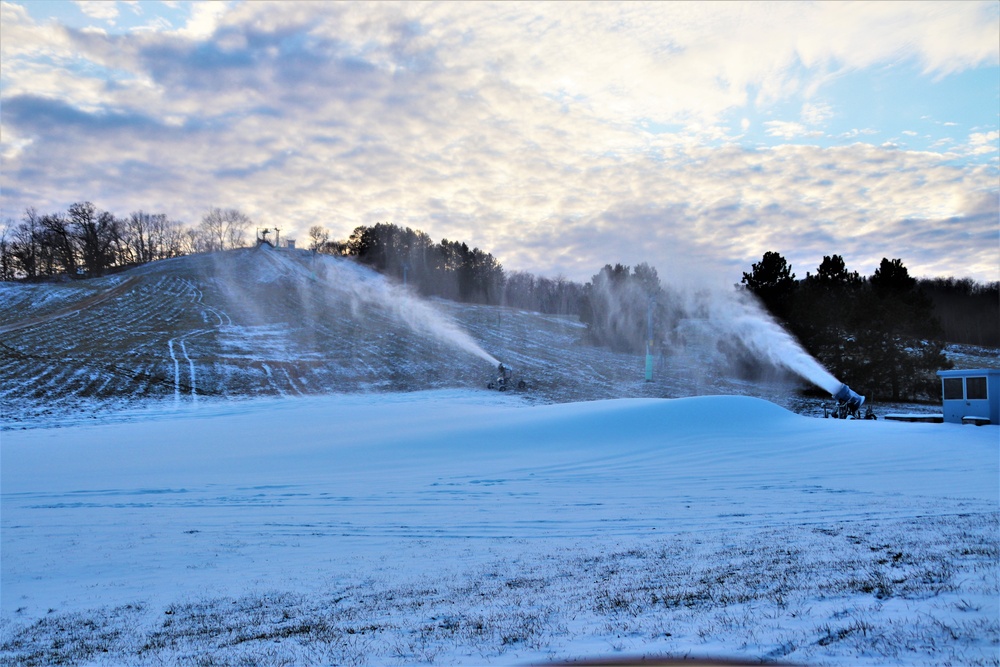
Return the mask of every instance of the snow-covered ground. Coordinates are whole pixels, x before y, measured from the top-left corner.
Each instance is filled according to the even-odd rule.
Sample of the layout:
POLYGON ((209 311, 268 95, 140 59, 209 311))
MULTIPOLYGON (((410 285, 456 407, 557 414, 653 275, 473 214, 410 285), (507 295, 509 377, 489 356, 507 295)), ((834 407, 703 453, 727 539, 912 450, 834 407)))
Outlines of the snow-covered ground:
POLYGON ((329 395, 241 400, 184 397, 116 417, 1 433, 2 531, 0 664, 530 664, 597 656, 711 656, 812 664, 999 664, 1000 660, 999 428, 951 425, 827 420, 797 415, 759 398, 730 396, 529 404, 523 398, 469 389, 400 394, 329 395))

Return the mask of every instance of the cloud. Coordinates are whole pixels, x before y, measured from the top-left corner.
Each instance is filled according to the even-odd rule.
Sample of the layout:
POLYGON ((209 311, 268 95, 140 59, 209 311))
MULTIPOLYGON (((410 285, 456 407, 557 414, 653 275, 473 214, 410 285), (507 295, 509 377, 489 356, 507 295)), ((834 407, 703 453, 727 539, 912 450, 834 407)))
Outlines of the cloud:
POLYGON ((38 25, 33 21, 25 8, 12 2, 0 1, 0 55, 4 60, 4 78, 17 73, 18 66, 27 58, 33 57, 50 59, 71 56, 70 45, 62 28, 53 24, 38 25))
POLYGON ((26 148, 30 146, 33 140, 23 136, 20 132, 16 131, 10 126, 0 123, 0 134, 4 135, 4 140, 0 149, 0 155, 5 161, 14 160, 20 156, 26 148))
POLYGON ((870 136, 879 134, 878 130, 871 128, 853 128, 840 134, 840 138, 845 139, 856 139, 865 136, 870 136))
POLYGON ((116 2, 111 2, 104 0, 74 0, 74 4, 88 17, 104 21, 113 24, 119 13, 119 9, 116 2))
POLYGON ((970 133, 968 144, 969 144, 969 152, 974 155, 987 155, 992 154, 1000 156, 1000 131, 970 133))
POLYGON ((825 103, 814 103, 806 102, 802 108, 801 115, 803 122, 809 125, 822 125, 829 119, 833 117, 834 113, 830 105, 825 103))
POLYGON ((222 18, 229 9, 230 4, 229 0, 217 0, 210 2, 198 2, 190 4, 191 11, 190 16, 184 27, 179 31, 181 35, 190 39, 196 39, 209 37, 215 32, 222 18))
POLYGON ((788 140, 800 137, 816 137, 823 136, 823 131, 811 130, 801 123, 788 121, 767 121, 763 123, 767 130, 767 135, 788 140))
POLYGON ((149 117, 136 113, 88 113, 59 100, 27 95, 9 98, 4 104, 4 111, 7 121, 21 130, 33 133, 50 133, 57 136, 64 133, 74 137, 76 132, 107 132, 120 133, 133 128, 146 133, 156 129, 159 125, 149 117))
MULTIPOLYGON (((422 229, 436 238, 458 238, 495 253, 509 267, 586 280, 606 262, 651 262, 675 280, 699 271, 732 282, 767 250, 782 251, 804 274, 830 253, 842 254, 857 271, 870 272, 885 253, 902 258, 916 275, 936 271, 951 258, 951 273, 997 276, 995 255, 962 245, 959 226, 977 240, 995 228, 976 193, 997 193, 995 170, 956 161, 956 154, 887 150, 861 143, 831 148, 794 145, 824 134, 818 130, 834 116, 835 102, 799 99, 810 79, 840 68, 918 56, 925 35, 923 14, 909 4, 896 9, 828 3, 767 5, 764 9, 675 3, 629 5, 538 3, 256 3, 197 3, 185 29, 102 35, 33 23, 17 5, 3 4, 3 216, 17 217, 26 205, 56 211, 85 198, 121 215, 142 207, 195 223, 209 206, 238 207, 262 224, 276 224, 291 238, 318 223, 343 238, 357 225, 386 221, 422 229), (793 118, 751 122, 746 106, 768 98, 794 99, 793 118), (740 147, 721 118, 735 108, 743 133, 761 125, 775 146, 740 147), (861 42, 876 33, 861 17, 875 17, 907 34, 887 36, 893 48, 861 42), (861 53, 850 52, 836 40, 848 34, 861 53)), ((918 57, 936 73, 990 59, 958 39, 948 52, 939 46, 918 57)), ((960 5, 955 8, 976 43, 982 5, 960 5)), ((975 150, 996 145, 986 127, 968 140, 975 150)), ((853 142, 877 135, 867 128, 846 135, 853 142)))
POLYGON ((859 69, 881 63, 914 59, 920 62, 925 73, 941 76, 985 64, 996 65, 1000 60, 1000 47, 996 39, 996 27, 1000 13, 996 4, 968 2, 933 5, 915 2, 903 3, 885 3, 823 2, 810 8, 806 24, 817 31, 808 42, 800 37, 805 31, 795 31, 803 61, 808 64, 835 63, 850 69, 859 69))

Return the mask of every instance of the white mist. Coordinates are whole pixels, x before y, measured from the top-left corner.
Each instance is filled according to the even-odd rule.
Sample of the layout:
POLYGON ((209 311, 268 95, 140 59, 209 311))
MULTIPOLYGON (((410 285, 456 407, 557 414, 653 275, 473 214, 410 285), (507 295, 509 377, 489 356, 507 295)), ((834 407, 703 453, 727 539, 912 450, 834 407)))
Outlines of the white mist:
POLYGON ((836 393, 842 384, 802 347, 795 338, 768 314, 751 294, 730 288, 686 290, 680 292, 680 312, 673 312, 684 322, 676 334, 682 344, 699 343, 702 348, 713 351, 720 366, 725 364, 724 355, 718 351, 723 341, 739 341, 754 357, 757 362, 789 371, 831 394, 836 393))
POLYGON ((353 314, 357 316, 367 307, 375 306, 406 325, 417 334, 428 337, 475 356, 496 366, 500 362, 483 349, 466 331, 427 301, 401 286, 390 282, 384 276, 346 260, 322 255, 304 255, 310 259, 308 263, 301 261, 302 255, 293 255, 287 252, 267 252, 265 256, 282 266, 286 274, 294 274, 300 281, 311 282, 319 281, 326 287, 347 298, 353 314))

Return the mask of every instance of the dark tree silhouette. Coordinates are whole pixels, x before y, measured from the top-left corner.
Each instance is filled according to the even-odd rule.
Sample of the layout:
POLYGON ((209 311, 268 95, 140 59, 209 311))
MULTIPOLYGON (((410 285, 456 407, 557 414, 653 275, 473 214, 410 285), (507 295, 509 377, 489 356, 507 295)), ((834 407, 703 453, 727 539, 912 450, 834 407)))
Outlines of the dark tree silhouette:
POLYGON ((72 277, 78 277, 77 268, 78 264, 76 246, 69 221, 66 217, 60 214, 51 214, 40 217, 39 222, 43 230, 43 243, 52 248, 54 263, 59 265, 66 274, 72 277))
POLYGON ((866 369, 882 397, 897 400, 937 396, 940 388, 934 371, 951 367, 943 353, 943 346, 940 341, 940 323, 934 315, 931 301, 917 286, 917 281, 911 277, 900 259, 883 259, 869 280, 871 290, 860 303, 854 318, 857 335, 857 344, 869 362, 866 369))
POLYGON ((744 275, 744 283, 759 296, 772 313, 782 318, 807 350, 839 378, 877 400, 906 400, 936 397, 939 390, 935 371, 951 366, 942 352, 940 328, 931 303, 900 259, 883 259, 868 281, 848 269, 839 255, 825 256, 815 275, 808 274, 804 280, 789 287, 793 274, 778 253, 768 253, 752 272, 744 275), (790 293, 793 298, 775 297, 790 293))
POLYGON ((916 284, 916 280, 910 276, 908 270, 903 264, 901 259, 890 260, 883 258, 879 266, 870 279, 871 286, 880 296, 887 297, 906 294, 912 291, 916 284))
POLYGON ((592 342, 621 352, 640 353, 644 351, 647 339, 648 317, 652 307, 654 340, 663 340, 664 321, 663 290, 656 270, 644 262, 632 269, 622 264, 606 265, 584 287, 580 318, 588 327, 588 336, 592 342))
POLYGON ((970 279, 936 278, 918 280, 918 286, 932 302, 935 314, 942 324, 941 340, 947 342, 1000 348, 1000 282, 982 284, 970 279))
POLYGON ((761 261, 752 265, 751 273, 744 272, 741 282, 746 288, 757 296, 768 310, 776 317, 782 320, 787 320, 792 308, 792 301, 796 286, 795 276, 785 258, 778 253, 769 251, 764 254, 761 261))
POLYGON ((358 226, 343 245, 345 254, 384 274, 406 282, 422 293, 460 301, 482 303, 499 303, 503 292, 504 280, 503 266, 490 254, 477 248, 470 248, 466 243, 444 239, 438 244, 434 244, 428 235, 418 230, 405 229, 389 223, 378 223, 372 227, 358 226))
POLYGON ((72 204, 68 209, 69 221, 73 236, 76 240, 83 266, 88 276, 101 276, 115 261, 114 247, 119 235, 119 223, 112 214, 106 211, 98 211, 90 201, 72 204))

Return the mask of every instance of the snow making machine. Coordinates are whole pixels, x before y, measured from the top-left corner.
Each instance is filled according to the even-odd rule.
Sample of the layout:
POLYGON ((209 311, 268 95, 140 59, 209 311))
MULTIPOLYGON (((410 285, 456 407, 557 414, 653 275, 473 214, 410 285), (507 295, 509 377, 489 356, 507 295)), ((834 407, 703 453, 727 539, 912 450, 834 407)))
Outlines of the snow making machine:
POLYGON ((488 382, 487 387, 489 389, 504 392, 515 388, 519 390, 523 390, 527 388, 527 382, 523 379, 514 380, 512 370, 510 367, 500 363, 497 368, 497 376, 495 380, 488 382))
POLYGON ((826 413, 826 416, 841 419, 855 419, 876 420, 877 416, 874 413, 870 404, 866 408, 863 414, 861 410, 865 403, 865 396, 858 394, 846 384, 841 384, 840 388, 831 396, 838 402, 833 410, 826 413))

